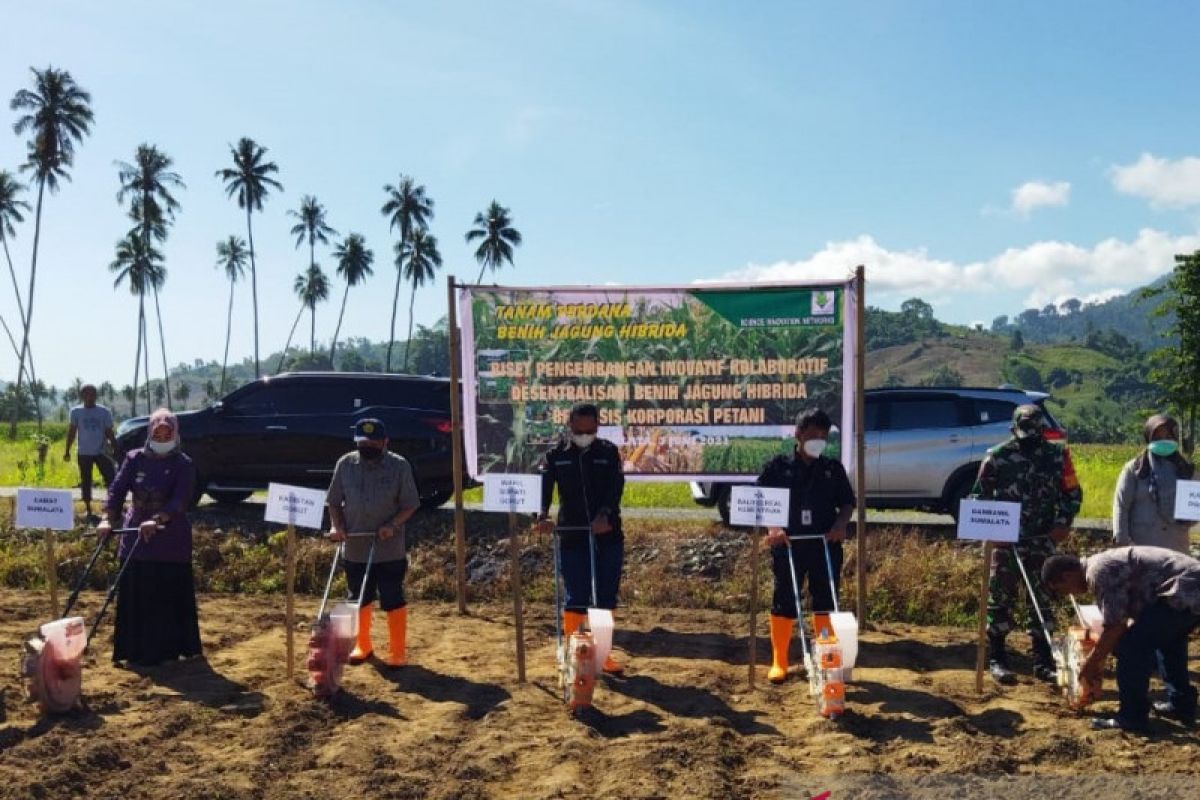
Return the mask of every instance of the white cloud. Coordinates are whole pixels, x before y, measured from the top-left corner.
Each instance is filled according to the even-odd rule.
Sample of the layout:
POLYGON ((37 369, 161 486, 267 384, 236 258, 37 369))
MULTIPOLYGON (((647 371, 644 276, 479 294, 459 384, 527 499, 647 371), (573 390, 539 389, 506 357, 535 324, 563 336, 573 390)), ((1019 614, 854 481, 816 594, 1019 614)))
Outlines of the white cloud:
POLYGON ((1026 307, 1039 307, 1075 296, 1086 302, 1149 283, 1174 268, 1174 255, 1200 249, 1200 234, 1173 236, 1161 231, 1143 228, 1132 242, 1109 238, 1089 247, 1058 241, 1043 241, 1019 248, 1010 248, 985 260, 961 263, 934 258, 923 248, 901 251, 888 250, 868 234, 849 240, 828 243, 807 259, 762 265, 752 264, 721 276, 720 280, 743 282, 796 282, 846 279, 858 264, 866 265, 869 288, 873 295, 929 296, 943 294, 952 302, 966 294, 983 294, 1012 289, 1029 290, 1026 307))
POLYGON ((1149 200, 1152 206, 1160 208, 1183 208, 1200 205, 1200 158, 1187 157, 1176 160, 1160 158, 1144 152, 1137 161, 1127 166, 1114 165, 1109 171, 1114 186, 1118 191, 1149 200))
POLYGON ((1012 210, 1020 215, 1028 217, 1036 208, 1055 206, 1064 206, 1068 204, 1071 185, 1065 181, 1050 183, 1038 181, 1030 181, 1023 184, 1012 191, 1012 210))

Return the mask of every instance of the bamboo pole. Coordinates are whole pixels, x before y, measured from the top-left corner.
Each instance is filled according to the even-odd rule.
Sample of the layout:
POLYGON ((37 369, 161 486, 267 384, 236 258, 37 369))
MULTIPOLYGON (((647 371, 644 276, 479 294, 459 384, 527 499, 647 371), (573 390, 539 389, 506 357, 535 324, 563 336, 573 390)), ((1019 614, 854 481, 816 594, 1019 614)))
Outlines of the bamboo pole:
POLYGON ((465 528, 462 471, 463 432, 461 398, 461 340, 457 320, 457 304, 455 294, 456 282, 452 274, 447 281, 449 342, 450 352, 450 394, 452 433, 452 462, 454 489, 454 518, 456 553, 456 590, 459 614, 467 614, 465 565, 466 561, 465 528))
POLYGON ((512 584, 514 623, 516 642, 517 668, 518 683, 526 683, 526 655, 524 637, 523 592, 520 557, 520 538, 516 512, 509 511, 508 516, 512 570, 512 584))
POLYGON ((977 650, 975 683, 977 693, 982 694, 984 690, 984 675, 986 659, 987 607, 989 588, 990 567, 994 546, 993 542, 987 540, 984 544, 983 557, 983 564, 980 593, 977 650))
POLYGON ((761 528, 755 526, 749 544, 749 561, 751 570, 749 600, 749 619, 750 625, 749 648, 748 683, 750 690, 755 687, 755 674, 757 659, 757 611, 759 595, 759 560, 758 556, 761 528))
POLYGON ((47 583, 49 592, 52 618, 58 618, 59 612, 59 604, 57 584, 57 572, 54 551, 54 531, 50 529, 45 529, 45 553, 47 576, 47 583))
POLYGON ((294 677, 294 592, 296 568, 296 537, 294 524, 289 524, 287 529, 286 554, 286 639, 287 677, 289 681, 294 677))
POLYGON ((864 392, 865 374, 865 268, 860 265, 855 269, 856 305, 855 409, 856 487, 857 506, 856 513, 856 611, 860 626, 866 622, 867 592, 866 500, 865 425, 865 396, 864 392))

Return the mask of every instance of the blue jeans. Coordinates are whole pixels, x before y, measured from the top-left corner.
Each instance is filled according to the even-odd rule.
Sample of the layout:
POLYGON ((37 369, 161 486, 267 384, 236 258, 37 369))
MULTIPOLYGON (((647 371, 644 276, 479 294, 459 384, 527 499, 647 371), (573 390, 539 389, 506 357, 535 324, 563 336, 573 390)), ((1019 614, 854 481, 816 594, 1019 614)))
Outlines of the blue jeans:
POLYGON ((1126 728, 1143 728, 1147 725, 1150 708, 1148 693, 1151 674, 1157 670, 1166 685, 1168 699, 1181 716, 1195 716, 1197 704, 1197 692, 1189 683, 1187 660, 1187 646, 1189 633, 1200 624, 1200 615, 1173 608, 1160 599, 1141 613, 1116 646, 1118 691, 1120 706, 1118 718, 1126 728))
POLYGON ((562 577, 566 592, 565 610, 584 612, 590 607, 615 610, 623 566, 624 539, 622 534, 615 532, 595 536, 596 568, 596 589, 595 606, 592 601, 591 555, 587 534, 568 533, 562 535, 560 547, 562 577))

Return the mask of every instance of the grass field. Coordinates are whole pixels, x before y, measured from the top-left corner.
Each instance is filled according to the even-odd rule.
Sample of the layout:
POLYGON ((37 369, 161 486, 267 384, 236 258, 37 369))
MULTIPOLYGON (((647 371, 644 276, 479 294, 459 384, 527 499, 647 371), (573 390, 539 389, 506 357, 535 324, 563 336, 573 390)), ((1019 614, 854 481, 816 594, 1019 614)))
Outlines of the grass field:
MULTIPOLYGON (((39 467, 37 453, 36 428, 31 422, 19 426, 17 441, 12 441, 0 436, 0 486, 43 486, 53 488, 70 488, 78 485, 78 473, 74 462, 64 462, 61 456, 67 427, 60 423, 46 424, 44 434, 50 442, 45 463, 39 467)), ((1084 493, 1083 518, 1108 518, 1111 514, 1111 500, 1117 477, 1123 464, 1137 453, 1137 448, 1129 445, 1072 445, 1072 454, 1084 493)), ((627 485, 623 506, 633 508, 695 508, 687 483, 645 483, 631 482, 627 485)), ((482 489, 473 489, 466 493, 466 502, 482 502, 482 489)))
POLYGON ((0 434, 0 486, 41 486, 53 488, 69 488, 78 484, 78 471, 73 460, 69 463, 63 461, 62 454, 68 425, 60 423, 46 423, 42 433, 48 443, 44 465, 39 463, 36 425, 32 423, 21 423, 18 427, 18 434, 15 441, 7 439, 7 425, 0 434))

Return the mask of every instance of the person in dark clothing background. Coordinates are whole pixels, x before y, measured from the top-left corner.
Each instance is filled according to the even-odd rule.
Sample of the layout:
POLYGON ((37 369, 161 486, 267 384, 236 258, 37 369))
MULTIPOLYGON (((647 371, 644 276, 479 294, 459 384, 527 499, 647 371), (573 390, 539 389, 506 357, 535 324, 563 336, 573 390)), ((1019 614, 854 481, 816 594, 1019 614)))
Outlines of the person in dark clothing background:
MULTIPOLYGON (((594 404, 578 404, 572 408, 568 419, 569 435, 547 453, 540 467, 542 478, 542 510, 537 528, 543 533, 551 533, 556 527, 549 514, 554 488, 558 488, 561 567, 566 594, 562 631, 567 637, 581 626, 588 608, 616 609, 623 565, 624 543, 620 514, 620 506, 624 485, 621 456, 616 445, 597 436, 599 412, 594 404), (595 536, 596 597, 592 598, 591 565, 592 553, 588 530, 595 536)), ((618 675, 625 669, 610 654, 602 667, 605 672, 618 675)))
POLYGON ((789 649, 797 614, 787 548, 791 548, 796 568, 798 584, 802 592, 806 577, 816 626, 834 609, 833 591, 839 586, 846 527, 856 505, 856 499, 846 472, 841 463, 823 455, 832 426, 831 418, 823 410, 813 409, 801 413, 796 420, 796 446, 792 456, 780 455, 767 462, 757 481, 758 486, 790 489, 788 528, 769 528, 765 541, 771 546, 774 586, 770 622, 773 659, 768 678, 772 683, 782 683, 787 678, 789 649), (830 577, 825 555, 826 542, 832 564, 834 589, 830 588, 830 577), (819 539, 789 541, 788 536, 824 536, 825 544, 819 539))

